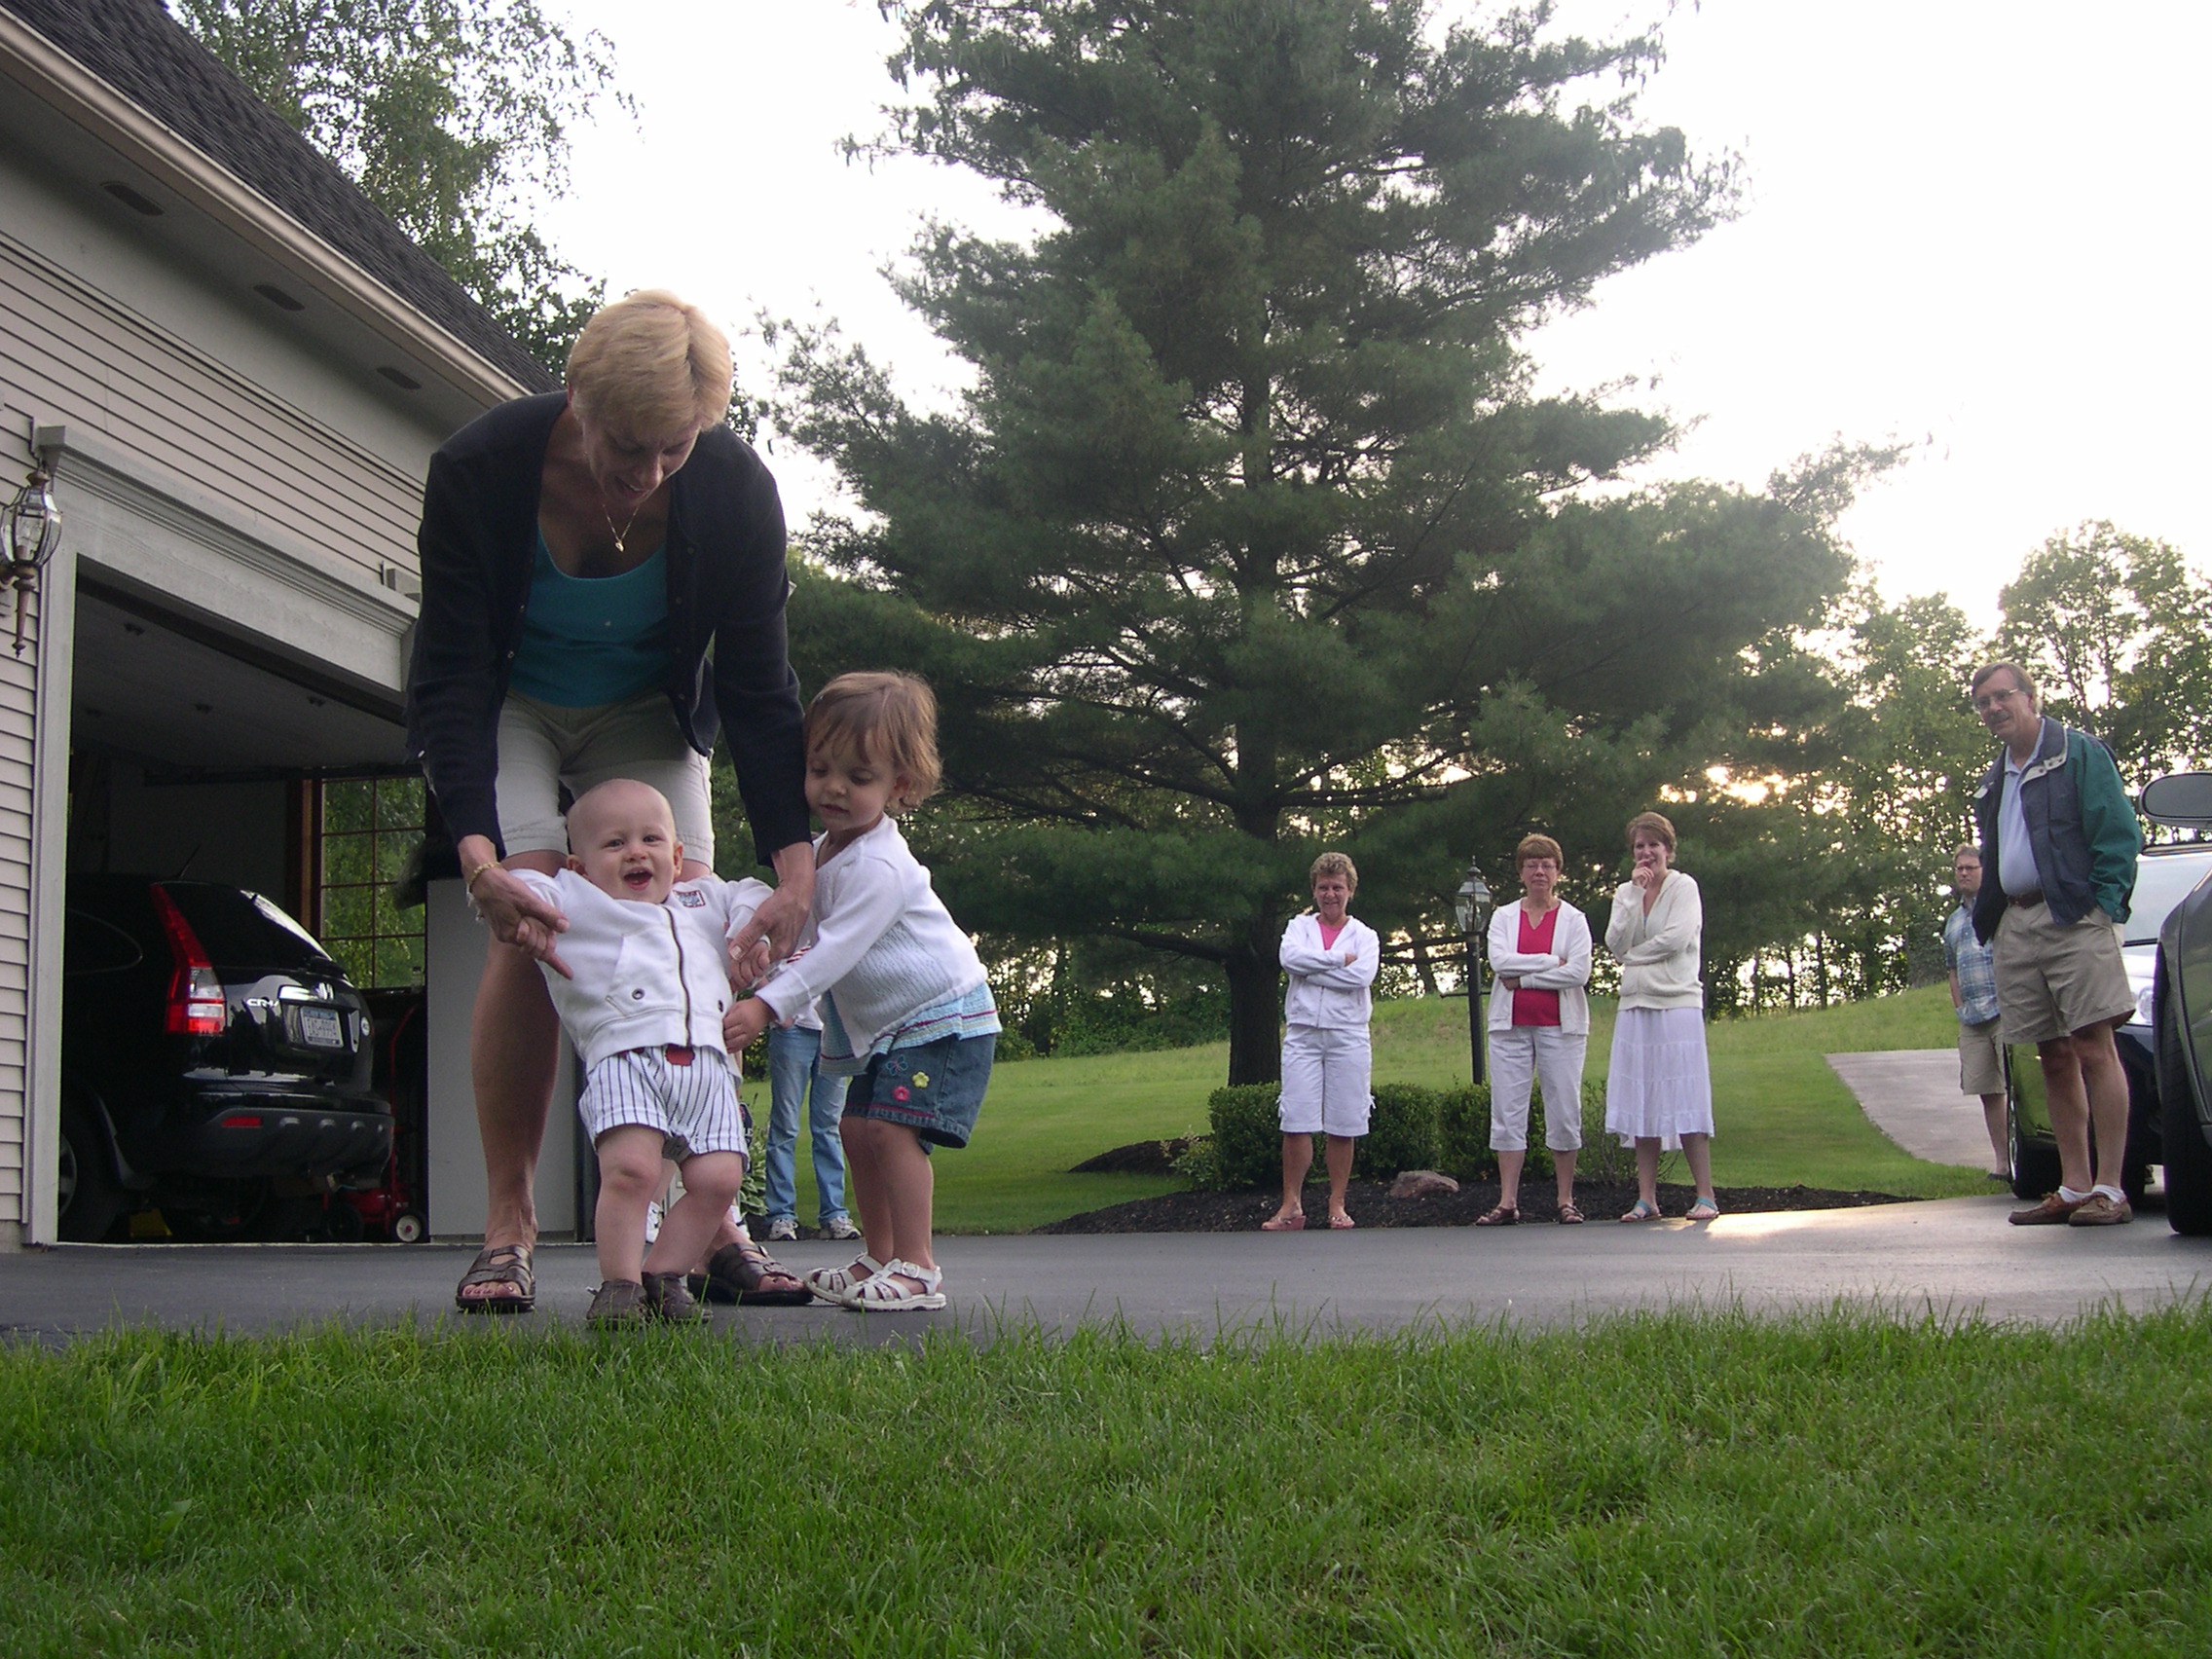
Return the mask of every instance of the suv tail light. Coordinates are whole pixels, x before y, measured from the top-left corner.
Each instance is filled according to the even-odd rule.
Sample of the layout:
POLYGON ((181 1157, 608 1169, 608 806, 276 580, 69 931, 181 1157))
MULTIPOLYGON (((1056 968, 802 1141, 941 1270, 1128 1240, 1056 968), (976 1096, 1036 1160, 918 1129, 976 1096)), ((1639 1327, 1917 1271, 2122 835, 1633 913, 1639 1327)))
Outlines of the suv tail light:
POLYGON ((204 1036, 222 1034, 228 1021, 225 994, 212 964, 193 929, 168 894, 158 884, 150 891, 171 952, 174 966, 166 1002, 165 1028, 170 1034, 204 1036))

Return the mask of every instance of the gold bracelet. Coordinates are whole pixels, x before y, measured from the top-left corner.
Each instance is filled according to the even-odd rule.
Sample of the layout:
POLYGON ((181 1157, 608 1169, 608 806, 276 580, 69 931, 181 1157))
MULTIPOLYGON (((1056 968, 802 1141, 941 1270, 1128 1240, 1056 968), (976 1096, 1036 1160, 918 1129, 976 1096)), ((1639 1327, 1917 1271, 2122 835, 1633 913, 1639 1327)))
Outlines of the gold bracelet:
POLYGON ((498 860, 485 860, 468 871, 464 879, 464 893, 473 901, 473 883, 488 869, 496 867, 498 860))

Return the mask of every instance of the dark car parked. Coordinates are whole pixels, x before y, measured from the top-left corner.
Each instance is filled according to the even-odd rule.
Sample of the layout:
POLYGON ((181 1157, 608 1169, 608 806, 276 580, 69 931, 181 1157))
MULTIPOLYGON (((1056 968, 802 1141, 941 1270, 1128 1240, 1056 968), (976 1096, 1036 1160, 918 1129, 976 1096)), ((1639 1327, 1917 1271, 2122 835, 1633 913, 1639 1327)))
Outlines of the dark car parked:
MULTIPOLYGON (((2212 1235, 2212 1079, 2208 1079, 2207 1062, 2212 1060, 2212 880, 2197 884, 2169 910, 2159 932, 2152 995, 2155 1014, 2157 1075, 2163 1112, 2164 1181, 2169 1224, 2177 1234, 2212 1235)), ((2156 823, 2212 831, 2212 774, 2188 773, 2157 780, 2143 791, 2143 811, 2156 823)))
MULTIPOLYGON (((2122 952, 2136 1010, 2116 1034, 2116 1045, 2129 1084, 2130 1117, 2122 1184, 2132 1202, 2140 1203, 2151 1167, 2167 1162, 2163 1147, 2165 1120, 2157 1070, 2154 988, 2160 926, 2212 869, 2212 844, 2184 843, 2145 847, 2140 855, 2128 920, 2122 930, 2122 952)), ((2009 1051, 2009 1134, 2012 1191, 2021 1198, 2036 1199, 2059 1186, 2060 1164, 2035 1045, 2011 1045, 2009 1051)), ((2155 789, 2145 791, 2146 814, 2155 789)))
POLYGON ((75 875, 68 879, 64 961, 59 1233, 67 1240, 98 1240, 128 1212, 157 1206, 178 1231, 217 1236, 241 1231, 275 1193, 382 1183, 391 1152, 392 1120, 387 1102, 372 1088, 371 1021, 365 1000, 315 940, 282 909, 257 894, 215 883, 117 875, 75 875))

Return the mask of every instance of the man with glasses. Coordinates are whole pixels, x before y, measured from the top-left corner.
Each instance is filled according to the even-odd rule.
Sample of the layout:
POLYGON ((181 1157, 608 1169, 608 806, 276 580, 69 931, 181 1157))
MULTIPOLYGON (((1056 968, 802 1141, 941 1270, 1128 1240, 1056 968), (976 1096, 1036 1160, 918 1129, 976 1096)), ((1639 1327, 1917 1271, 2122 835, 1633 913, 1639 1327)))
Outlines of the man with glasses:
POLYGON ((2009 1214, 2014 1225, 2112 1226, 2133 1219, 2120 1180, 2129 1116, 2128 1085, 2114 1043, 2114 1030, 2130 1015, 2134 1003, 2120 948, 2120 926, 2127 917, 2142 831, 2112 757, 2099 740, 2039 715, 2034 682, 2019 665, 2003 661, 1983 667, 1972 678, 1971 700, 1983 724, 2005 747, 1975 791, 1974 808, 1983 877, 1972 910, 1974 934, 1992 944, 2001 1024, 2007 1042, 2036 1044, 2061 1166, 2061 1186, 2038 1203, 2009 1214), (2092 1172, 2089 1133, 2095 1125, 2095 1165, 2092 1172))

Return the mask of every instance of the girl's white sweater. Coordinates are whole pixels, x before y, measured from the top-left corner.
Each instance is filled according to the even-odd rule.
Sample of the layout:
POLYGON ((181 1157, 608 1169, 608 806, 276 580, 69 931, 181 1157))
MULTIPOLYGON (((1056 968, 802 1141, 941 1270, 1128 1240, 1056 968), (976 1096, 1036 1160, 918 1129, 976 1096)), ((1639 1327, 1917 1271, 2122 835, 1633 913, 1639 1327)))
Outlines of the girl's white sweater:
POLYGON ((1669 870, 1648 917, 1643 911, 1643 890, 1629 881, 1616 890, 1606 936, 1607 948, 1622 963, 1620 1009, 1703 1008, 1701 970, 1702 903, 1696 881, 1679 870, 1669 870))
POLYGON ((830 996, 856 1054, 868 1053, 878 1040, 932 1005, 982 986, 988 979, 975 947, 932 890, 928 870, 913 858, 893 820, 888 815, 818 867, 812 915, 802 949, 778 968, 756 991, 782 1020, 790 1020, 826 993, 830 996))

